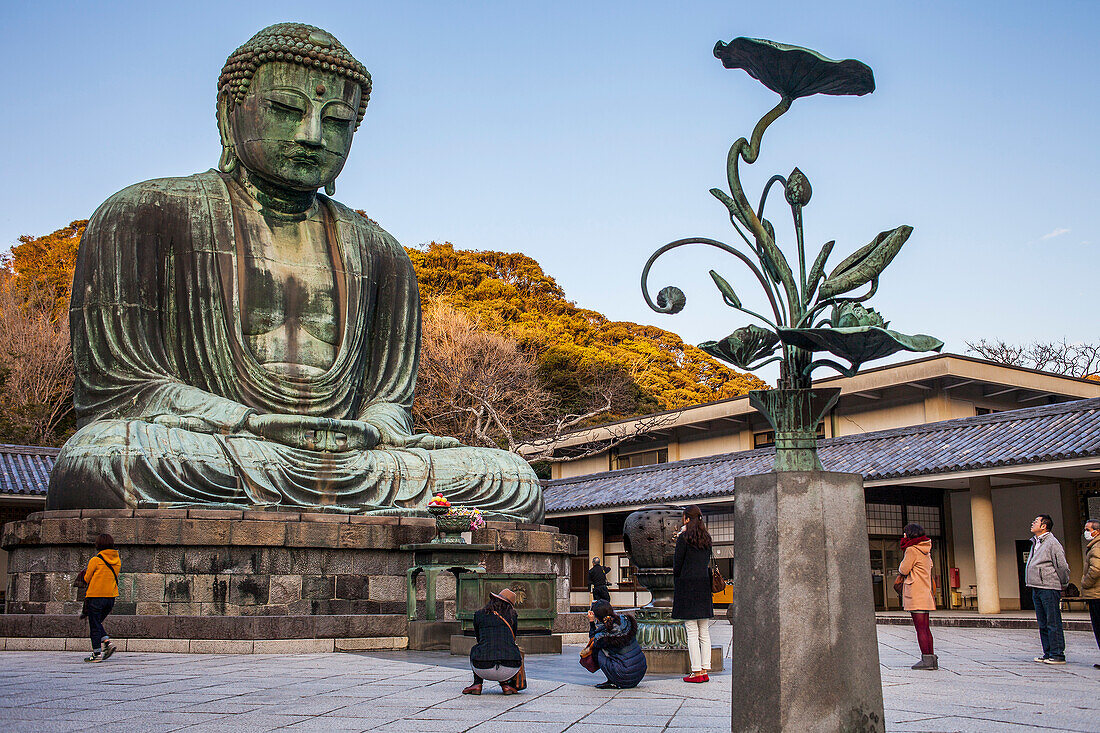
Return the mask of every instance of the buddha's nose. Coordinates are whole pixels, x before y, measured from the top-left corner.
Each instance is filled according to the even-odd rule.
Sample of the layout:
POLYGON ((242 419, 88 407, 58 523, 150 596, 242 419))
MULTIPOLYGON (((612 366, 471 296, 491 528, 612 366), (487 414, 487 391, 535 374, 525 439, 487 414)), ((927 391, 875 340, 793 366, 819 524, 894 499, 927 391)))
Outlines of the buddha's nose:
POLYGON ((296 142, 310 146, 323 147, 324 143, 323 139, 320 114, 308 114, 303 119, 295 139, 296 142))

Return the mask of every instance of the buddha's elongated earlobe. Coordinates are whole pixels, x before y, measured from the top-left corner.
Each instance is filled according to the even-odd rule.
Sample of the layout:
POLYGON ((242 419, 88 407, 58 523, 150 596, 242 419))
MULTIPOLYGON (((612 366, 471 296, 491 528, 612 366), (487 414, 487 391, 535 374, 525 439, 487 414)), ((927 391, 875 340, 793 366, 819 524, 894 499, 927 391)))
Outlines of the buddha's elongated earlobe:
POLYGON ((324 188, 325 194, 330 197, 334 196, 336 191, 335 181, 333 181, 326 184, 324 188))
POLYGON ((239 167, 239 160, 235 153, 234 149, 230 146, 224 146, 218 165, 219 170, 227 174, 231 174, 239 167))

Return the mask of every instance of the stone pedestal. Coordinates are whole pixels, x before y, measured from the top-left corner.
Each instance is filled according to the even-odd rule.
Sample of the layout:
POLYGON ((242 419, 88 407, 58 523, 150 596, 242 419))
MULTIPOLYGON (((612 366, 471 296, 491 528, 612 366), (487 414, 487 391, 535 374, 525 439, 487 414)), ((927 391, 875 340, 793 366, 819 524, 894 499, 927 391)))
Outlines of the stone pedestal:
POLYGON ((416 651, 434 651, 451 649, 451 636, 461 632, 461 623, 457 621, 408 621, 408 649, 416 651))
MULTIPOLYGON (((87 645, 87 624, 77 619, 82 599, 70 582, 87 565, 98 533, 111 533, 122 558, 118 598, 109 623, 113 639, 145 639, 134 648, 181 651, 311 651, 406 647, 408 632, 407 574, 416 553, 400 546, 427 543, 436 535, 435 521, 431 518, 358 516, 336 514, 226 510, 123 510, 72 510, 41 512, 4 526, 1 544, 9 552, 7 614, 0 614, 0 639, 18 639, 20 649, 45 638, 43 649, 69 637, 87 645)), ((569 611, 569 558, 576 550, 576 538, 548 526, 492 522, 472 535, 478 549, 468 560, 489 573, 554 573, 559 580, 553 589, 558 612, 569 611)), ((455 577, 441 573, 434 599, 437 620, 455 620, 455 577)), ((423 575, 416 581, 415 598, 425 604, 429 596, 423 575)))
MULTIPOLYGON (((559 634, 520 634, 517 638, 517 644, 525 655, 536 654, 561 654, 563 650, 563 637, 559 634)), ((468 656, 476 641, 475 637, 462 634, 455 634, 449 638, 449 648, 451 655, 468 656)))
POLYGON ((870 569, 863 485, 860 475, 825 472, 783 472, 736 478, 735 529, 732 731, 793 732, 885 731, 884 715, 870 569))

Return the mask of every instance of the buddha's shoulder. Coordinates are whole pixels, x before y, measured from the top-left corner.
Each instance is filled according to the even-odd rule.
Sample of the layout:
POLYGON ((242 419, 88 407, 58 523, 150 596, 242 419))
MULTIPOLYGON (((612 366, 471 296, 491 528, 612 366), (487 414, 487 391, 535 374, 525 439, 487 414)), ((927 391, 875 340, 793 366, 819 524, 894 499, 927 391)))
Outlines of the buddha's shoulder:
POLYGON ((392 234, 384 229, 364 211, 353 209, 331 198, 324 197, 340 221, 354 229, 363 237, 372 243, 375 247, 382 245, 407 257, 404 249, 392 234))
POLYGON ((130 185, 113 194, 101 205, 100 209, 106 211, 121 209, 171 208, 175 206, 188 208, 194 201, 212 195, 225 196, 225 186, 218 173, 212 170, 183 177, 168 177, 151 179, 130 185))

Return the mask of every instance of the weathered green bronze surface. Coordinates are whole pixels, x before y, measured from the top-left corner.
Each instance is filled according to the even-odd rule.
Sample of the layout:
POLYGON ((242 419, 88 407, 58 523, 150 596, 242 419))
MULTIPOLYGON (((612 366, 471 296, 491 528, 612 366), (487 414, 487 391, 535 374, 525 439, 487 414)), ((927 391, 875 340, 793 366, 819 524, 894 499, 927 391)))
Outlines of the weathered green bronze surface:
POLYGON ((49 509, 196 506, 289 506, 347 512, 421 512, 436 491, 444 491, 455 506, 476 506, 488 515, 541 522, 544 505, 536 476, 521 458, 503 451, 459 446, 455 439, 415 433, 410 416, 420 347, 420 307, 416 279, 409 257, 395 239, 371 221, 317 191, 332 195, 372 89, 368 72, 331 34, 311 26, 287 22, 264 29, 229 56, 219 81, 217 117, 223 148, 218 171, 141 182, 112 196, 94 214, 80 245, 71 310, 71 333, 76 368, 75 405, 82 429, 64 446, 51 477, 47 503, 49 509))
POLYGON ((456 618, 462 622, 463 631, 473 631, 473 614, 488 602, 490 593, 498 593, 504 589, 511 589, 517 596, 515 607, 517 612, 519 631, 551 633, 557 613, 556 585, 558 576, 552 574, 478 573, 458 575, 457 584, 456 618))
POLYGON ((863 363, 903 351, 939 351, 944 343, 928 335, 907 335, 890 330, 880 314, 861 305, 876 293, 880 275, 911 235, 912 228, 904 225, 881 233, 826 274, 826 265, 835 243, 827 241, 807 270, 802 211, 813 195, 809 179, 796 167, 788 176, 772 175, 754 209, 740 182, 739 162, 751 165, 757 160, 764 131, 789 109, 795 99, 816 94, 863 95, 875 90, 872 69, 856 60, 835 61, 811 50, 760 39, 739 38, 715 45, 714 54, 728 69, 741 68, 782 97, 779 103, 759 120, 750 139, 740 138, 732 144, 727 157, 728 191, 714 188, 710 192, 726 206, 734 229, 747 246, 747 252, 719 241, 696 237, 674 241, 656 250, 644 267, 641 280, 643 296, 652 309, 661 313, 678 313, 687 301, 681 289, 668 285, 651 300, 647 281, 653 262, 665 252, 691 243, 713 246, 737 257, 753 274, 766 296, 768 308, 763 314, 745 307, 738 293, 720 273, 709 272, 726 304, 766 325, 745 325, 720 340, 701 343, 699 348, 742 369, 752 370, 777 361, 781 368, 778 390, 751 392, 751 404, 764 414, 776 430, 776 471, 805 471, 822 469, 816 454, 816 425, 837 399, 831 390, 810 390, 813 370, 825 366, 851 377, 863 363), (779 183, 791 213, 797 250, 797 273, 777 244, 775 228, 764 214, 769 192, 779 183), (848 363, 813 356, 823 351, 848 363), (865 286, 869 289, 861 295, 847 295, 865 286))
POLYGON ((480 563, 480 554, 494 550, 496 546, 485 544, 460 544, 440 543, 434 542, 428 543, 401 545, 401 551, 413 551, 414 556, 412 564, 406 572, 407 608, 407 618, 411 621, 418 619, 416 596, 416 577, 423 572, 426 581, 425 610, 425 620, 436 621, 436 601, 437 579, 440 574, 446 572, 452 573, 458 583, 465 574, 484 574, 484 568, 480 563))

